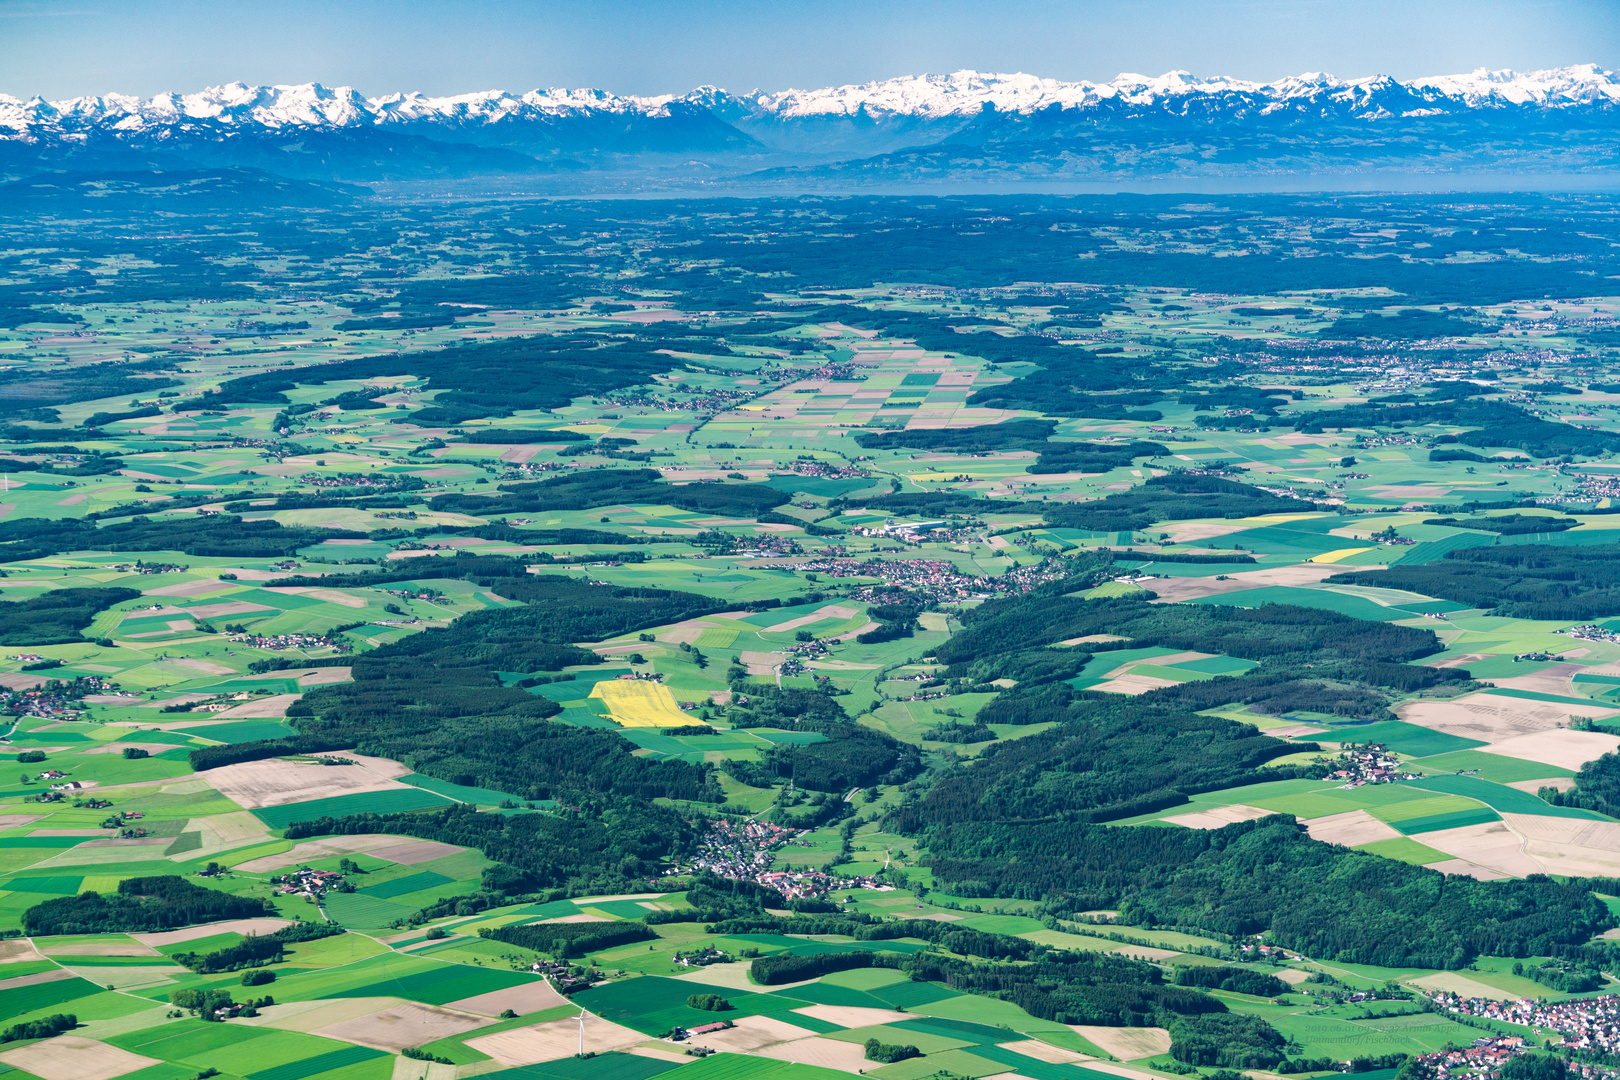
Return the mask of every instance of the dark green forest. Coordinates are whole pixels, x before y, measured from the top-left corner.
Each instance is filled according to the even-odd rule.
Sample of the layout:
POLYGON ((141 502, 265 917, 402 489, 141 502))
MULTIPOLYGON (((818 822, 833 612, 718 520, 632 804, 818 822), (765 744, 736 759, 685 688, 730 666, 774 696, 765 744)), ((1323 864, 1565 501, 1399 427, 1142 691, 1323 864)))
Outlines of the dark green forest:
POLYGON ((1355 575, 1345 574, 1328 577, 1327 582, 1402 589, 1485 609, 1504 617, 1532 619, 1591 619, 1620 614, 1620 552, 1610 547, 1585 547, 1515 544, 1466 548, 1448 552, 1444 558, 1424 565, 1399 565, 1355 575))
POLYGON ((38 645, 57 644, 84 640, 80 632, 90 625, 101 611, 116 604, 141 598, 139 589, 115 588, 68 588, 55 590, 20 601, 0 601, 0 646, 38 645))

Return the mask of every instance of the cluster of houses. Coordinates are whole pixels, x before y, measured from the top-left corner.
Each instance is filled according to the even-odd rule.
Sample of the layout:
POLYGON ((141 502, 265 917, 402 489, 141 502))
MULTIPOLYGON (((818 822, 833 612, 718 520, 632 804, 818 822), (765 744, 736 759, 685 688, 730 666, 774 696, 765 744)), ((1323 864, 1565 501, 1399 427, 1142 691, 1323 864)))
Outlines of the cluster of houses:
POLYGON ((317 870, 307 867, 300 867, 296 871, 271 879, 277 893, 288 895, 306 895, 318 899, 326 893, 337 889, 338 885, 345 880, 345 875, 339 872, 317 870))
POLYGON ((719 819, 712 822, 693 862, 693 868, 708 870, 721 877, 739 880, 755 880, 757 876, 767 872, 773 860, 772 850, 797 835, 798 831, 772 823, 754 820, 735 822, 728 819, 719 819))
POLYGON ((1614 631, 1595 624, 1584 624, 1555 632, 1584 640, 1610 642, 1620 642, 1620 632, 1614 631))
POLYGON ((717 963, 729 963, 732 959, 728 954, 716 948, 711 944, 706 944, 699 948, 689 951, 678 951, 674 954, 673 961, 676 965, 683 967, 701 967, 717 963))
POLYGON ((1268 944, 1257 939, 1239 944, 1240 959, 1244 961, 1265 960, 1280 962, 1303 959, 1298 954, 1278 946, 1268 944))
POLYGON ((278 651, 294 649, 311 649, 334 648, 341 652, 350 650, 351 646, 341 638, 299 633, 290 633, 271 635, 259 635, 247 632, 229 634, 230 640, 253 648, 270 651, 278 651))
MULTIPOLYGON (((0 713, 21 717, 35 717, 57 720, 74 720, 80 716, 83 696, 91 694, 101 695, 116 693, 120 689, 118 683, 96 676, 77 676, 70 681, 51 680, 40 686, 21 690, 0 687, 0 713)), ((27 661, 33 654, 19 654, 10 659, 27 661)), ((9 740, 0 738, 0 745, 9 745, 9 740)))
POLYGON ((759 884, 775 890, 790 900, 804 898, 817 898, 825 895, 834 884, 834 878, 823 872, 809 869, 798 871, 770 871, 759 874, 755 879, 759 884))
POLYGON ((1337 767, 1328 774, 1328 779, 1343 781, 1345 787, 1352 788, 1370 784, 1392 783, 1420 779, 1422 774, 1401 770, 1399 759, 1381 743, 1372 742, 1365 744, 1349 744, 1336 759, 1326 759, 1324 763, 1337 767))
POLYGON ((531 972, 546 976, 560 992, 565 995, 587 988, 602 978, 602 973, 596 969, 582 968, 562 962, 537 959, 530 966, 531 972))
MULTIPOLYGON (((887 891, 894 888, 869 876, 845 878, 834 876, 817 869, 772 870, 773 849, 792 841, 803 831, 755 820, 737 822, 721 819, 711 823, 710 830, 689 869, 705 869, 723 878, 755 882, 777 891, 789 900, 820 898, 835 890, 862 889, 887 891)), ((680 869, 670 869, 665 874, 686 872, 680 869)))
POLYGON ((1427 1067, 1433 1075, 1443 1078, 1460 1073, 1470 1073, 1496 1075, 1509 1060, 1524 1049, 1524 1038, 1516 1036, 1498 1035, 1474 1040, 1471 1046, 1445 1050, 1419 1056, 1418 1061, 1427 1067))
POLYGON ((1455 993, 1441 992, 1432 996, 1435 1003, 1450 1011, 1560 1033, 1564 1048, 1610 1054, 1620 1053, 1620 995, 1609 995, 1550 1003, 1527 999, 1507 1001, 1461 997, 1455 993))

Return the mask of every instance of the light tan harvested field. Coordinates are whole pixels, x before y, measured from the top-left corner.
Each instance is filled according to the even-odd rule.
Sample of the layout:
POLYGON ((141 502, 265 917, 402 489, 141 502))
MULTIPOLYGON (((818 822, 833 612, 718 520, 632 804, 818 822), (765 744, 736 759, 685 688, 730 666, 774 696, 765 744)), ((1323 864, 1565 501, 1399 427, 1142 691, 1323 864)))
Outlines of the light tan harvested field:
POLYGON ((298 676, 298 684, 302 687, 332 685, 352 681, 352 668, 347 666, 315 669, 298 676))
POLYGON ((36 951, 31 941, 24 938, 0 940, 0 963, 9 963, 23 961, 38 961, 42 956, 36 951))
POLYGON ((1308 724, 1295 724, 1273 728, 1264 728, 1264 734, 1279 738, 1295 738, 1316 735, 1325 731, 1326 729, 1308 724))
POLYGON ((1172 1039, 1166 1029, 1157 1027, 1121 1028, 1084 1025, 1067 1025, 1075 1032, 1115 1057, 1125 1061, 1168 1053, 1172 1039))
POLYGON ((1525 760, 1578 772, 1584 764, 1620 748, 1620 737, 1603 733, 1577 731, 1564 729, 1514 737, 1479 749, 1484 752, 1525 760))
POLYGON ((1551 777, 1551 778, 1510 782, 1505 785, 1512 788, 1534 794, 1543 788, 1552 788, 1561 792, 1571 790, 1576 784, 1574 777, 1551 777))
POLYGON ((689 1064, 694 1060, 678 1051, 658 1046, 641 1045, 629 1048, 624 1052, 635 1055, 662 1061, 667 1061, 679 1064, 689 1064))
POLYGON ((331 588, 291 587, 269 587, 264 591, 292 595, 300 595, 350 608, 362 608, 367 605, 364 599, 331 588))
POLYGON ((291 920, 269 917, 229 920, 162 932, 130 935, 142 944, 156 948, 177 944, 225 933, 252 934, 262 935, 272 933, 291 924, 291 920))
POLYGON ((1224 521, 1220 522, 1191 522, 1171 523, 1163 526, 1163 530, 1169 533, 1171 544, 1188 544, 1196 541, 1214 538, 1253 527, 1252 524, 1238 521, 1224 521))
POLYGON ((340 755, 351 760, 375 775, 391 779, 411 774, 415 770, 400 762, 384 758, 364 755, 348 751, 340 755))
POLYGON ((262 1009, 260 1017, 246 1021, 238 1020, 232 1023, 245 1023, 308 1034, 322 1028, 357 1019, 388 1009, 409 1003, 400 998, 388 997, 340 998, 306 1002, 284 1003, 262 1009))
POLYGON ((158 1060, 135 1054, 94 1040, 72 1035, 61 1035, 54 1038, 0 1053, 0 1061, 45 1080, 107 1080, 162 1063, 158 1060))
POLYGON ((42 676, 19 673, 0 674, 0 686, 15 690, 28 690, 44 685, 48 680, 42 676))
POLYGON ((864 1046, 818 1037, 811 1037, 795 1041, 778 1043, 755 1051, 757 1056, 855 1073, 860 1073, 875 1064, 865 1059, 864 1046))
POLYGON ((92 956, 162 956, 156 949, 127 935, 105 935, 47 947, 41 950, 49 957, 92 956))
POLYGON ((194 824, 205 826, 224 844, 235 844, 266 837, 269 831, 267 826, 248 811, 244 810, 230 813, 213 815, 200 819, 193 819, 194 824))
POLYGON ((504 1011, 509 1009, 520 1016, 565 1004, 566 1000, 544 978, 533 982, 458 1000, 448 1003, 447 1008, 482 1016, 497 1017, 504 1011))
MULTIPOLYGON (((512 1067, 576 1056, 579 1043, 579 1024, 571 1017, 464 1040, 464 1044, 508 1067, 512 1067)), ((645 1041, 646 1036, 588 1013, 585 1020, 585 1047, 587 1052, 601 1053, 629 1048, 645 1041)))
POLYGON ((739 653, 741 662, 747 667, 751 674, 763 675, 771 673, 785 658, 785 653, 746 650, 739 653))
POLYGON ((735 1030, 750 1030, 772 1038, 776 1041, 783 1042, 805 1038, 815 1035, 814 1031, 782 1020, 765 1016, 738 1017, 734 1022, 736 1026, 735 1030))
POLYGON ((1299 985, 1307 981, 1310 973, 1301 970, 1289 968, 1282 968, 1275 971, 1276 977, 1291 985, 1299 985))
POLYGON ((362 766, 328 766, 317 763, 267 759, 228 765, 201 773, 222 794, 244 808, 253 809, 365 792, 400 790, 414 790, 377 774, 362 766))
POLYGON ((1028 1038, 999 1044, 1003 1048, 1051 1064, 1069 1064, 1092 1060, 1090 1056, 1054 1046, 1033 1038, 1028 1038))
POLYGON ((537 920, 538 923, 564 923, 573 924, 582 923, 605 922, 614 921, 609 916, 584 913, 578 913, 571 915, 547 919, 537 920))
POLYGON ((762 1048, 796 1039, 803 1039, 816 1035, 813 1031, 787 1023, 762 1017, 743 1017, 737 1019, 733 1028, 693 1037, 695 1043, 720 1051, 739 1053, 748 1053, 762 1048))
POLYGON ((1185 827, 1201 829, 1218 829, 1237 822, 1255 820, 1274 814, 1274 811, 1238 804, 1166 817, 1165 820, 1185 827))
POLYGON ((414 865, 455 854, 467 849, 440 842, 417 840, 401 844, 395 844, 373 848, 366 853, 404 865, 414 865))
POLYGON ((1497 696, 1485 692, 1473 694, 1447 702, 1417 701, 1398 706, 1394 710, 1399 718, 1409 723, 1450 734, 1494 744, 1521 735, 1555 730, 1568 723, 1572 714, 1596 718, 1614 716, 1620 711, 1608 707, 1545 702, 1497 696))
MULTIPOLYGON (((752 992, 759 992, 759 984, 749 982, 747 964, 719 964, 669 977, 679 981, 694 982, 703 985, 711 985, 752 992)), ((814 979, 772 985, 771 991, 784 991, 818 981, 814 979)))
POLYGON ((1100 634, 1091 634, 1067 639, 1056 643, 1061 646, 1074 646, 1082 644, 1099 643, 1128 640, 1120 635, 1100 634))
MULTIPOLYGON (((32 836, 85 837, 101 837, 105 838, 107 834, 105 829, 91 828, 82 828, 78 829, 68 828, 56 829, 42 828, 33 830, 28 835, 32 836)), ((84 753, 93 753, 102 748, 95 748, 84 753)))
POLYGON ((1420 834, 1419 842, 1438 851, 1505 875, 1522 877, 1532 873, 1547 872, 1536 858, 1526 854, 1525 838, 1503 820, 1420 834))
POLYGON ((1297 586, 1313 584, 1330 575, 1361 569, 1333 564, 1304 563, 1295 565, 1240 572, 1227 575, 1228 581, 1218 581, 1213 577, 1197 577, 1157 579, 1151 583, 1152 591, 1156 593, 1160 602, 1182 602, 1203 597, 1268 586, 1297 586))
POLYGON ((1577 664, 1559 664, 1532 674, 1502 678, 1494 678, 1490 680, 1497 687, 1568 696, 1576 696, 1571 678, 1575 674, 1589 669, 1577 664))
MULTIPOLYGON (((0 980, 0 991, 7 990, 72 978, 71 973, 57 969, 0 980)), ((41 959, 40 955, 36 953, 29 953, 27 959, 41 959)))
POLYGON ((1500 871, 1482 866, 1465 859, 1450 859, 1424 864, 1425 868, 1435 870, 1449 876, 1466 876, 1482 881, 1505 880, 1513 876, 1500 871))
POLYGON ((845 642, 853 640, 862 634, 869 632, 877 628, 880 625, 874 621, 869 621, 858 627, 828 640, 845 642))
POLYGON ((41 819, 44 815, 24 814, 0 814, 0 830, 6 830, 28 825, 41 819))
POLYGON ((241 704, 215 714, 215 718, 226 720, 249 718, 278 718, 285 717, 287 708, 300 699, 301 695, 295 694, 282 694, 258 698, 241 704))
POLYGON ((1454 972, 1439 972, 1406 981, 1408 985, 1431 991, 1444 991, 1456 993, 1465 997, 1504 1001, 1517 1000, 1520 995, 1492 987, 1454 972))
POLYGON ((809 614, 764 628, 766 632, 781 632, 790 631, 828 618, 847 619, 854 618, 860 613, 859 609, 843 605, 829 605, 809 614))
POLYGON ((1319 841, 1350 847, 1400 837, 1399 831, 1377 819, 1364 809, 1304 821, 1310 837, 1319 841))
POLYGON ((893 1023, 897 1018, 894 1010, 863 1007, 845 1006, 815 1005, 791 1011, 849 1029, 893 1023))
POLYGON ((1547 873, 1571 876, 1620 876, 1620 823, 1536 815, 1504 814, 1504 821, 1526 839, 1525 850, 1547 873))
POLYGON ((184 609, 186 614, 194 618, 211 619, 276 610, 266 605, 243 601, 223 601, 217 603, 194 606, 184 609))
POLYGON ((179 670, 178 677, 188 679, 196 677, 196 673, 207 675, 218 675, 235 674, 234 669, 223 665, 196 659, 173 658, 156 661, 147 669, 171 665, 179 670))
POLYGON ((1103 947, 1102 951, 1111 952, 1137 959, 1160 963, 1179 955, 1176 951, 1149 946, 1126 944, 1109 947, 1103 947))
MULTIPOLYGON (((293 865, 335 855, 347 855, 359 852, 369 853, 377 838, 377 834, 364 834, 355 836, 337 836, 299 843, 289 851, 265 856, 238 864, 235 869, 250 873, 267 873, 284 866, 293 865)), ((395 841, 396 837, 388 837, 388 841, 395 841)))
POLYGON ((1178 685, 1175 681, 1153 677, 1131 674, 1126 674, 1089 687, 1090 690, 1134 696, 1156 689, 1178 685))
POLYGON ((210 579, 183 582, 142 591, 144 595, 155 596, 171 596, 192 597, 230 590, 239 587, 231 583, 210 579))
POLYGON ((491 1023, 490 1018, 413 1002, 406 1002, 379 1012, 316 1029, 313 1034, 396 1053, 407 1047, 420 1046, 426 1043, 471 1031, 491 1023))

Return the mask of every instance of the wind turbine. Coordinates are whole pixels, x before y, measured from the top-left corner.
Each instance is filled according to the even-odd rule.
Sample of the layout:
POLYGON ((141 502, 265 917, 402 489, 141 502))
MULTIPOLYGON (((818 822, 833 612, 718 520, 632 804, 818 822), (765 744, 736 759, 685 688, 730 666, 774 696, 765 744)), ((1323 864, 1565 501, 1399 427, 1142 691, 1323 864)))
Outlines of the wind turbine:
POLYGON ((579 1028, 579 1043, 578 1056, 583 1058, 585 1054, 585 1012, 583 1008, 578 1016, 579 1028))

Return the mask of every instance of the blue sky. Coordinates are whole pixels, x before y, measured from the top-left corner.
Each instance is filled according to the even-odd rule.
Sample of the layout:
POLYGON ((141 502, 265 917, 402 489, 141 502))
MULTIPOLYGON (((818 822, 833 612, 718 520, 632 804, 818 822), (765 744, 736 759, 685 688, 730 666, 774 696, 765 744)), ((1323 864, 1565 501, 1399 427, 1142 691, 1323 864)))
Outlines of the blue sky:
POLYGON ((519 91, 539 86, 595 86, 623 93, 683 92, 705 82, 736 90, 817 86, 963 68, 1030 72, 1054 78, 1103 80, 1125 70, 1155 75, 1171 69, 1265 80, 1316 69, 1347 77, 1381 73, 1402 77, 1501 67, 1529 69, 1585 62, 1620 68, 1620 0, 1162 0, 1106 3, 1089 0, 874 0, 657 2, 653 0, 292 0, 155 2, 151 0, 0 0, 0 91, 21 97, 190 90, 225 81, 347 84, 371 94, 407 89, 451 93, 496 87, 519 91))

